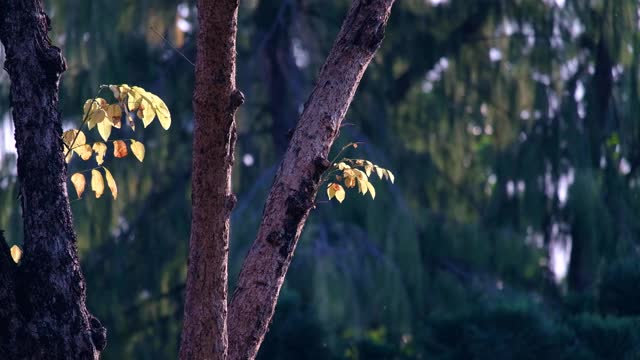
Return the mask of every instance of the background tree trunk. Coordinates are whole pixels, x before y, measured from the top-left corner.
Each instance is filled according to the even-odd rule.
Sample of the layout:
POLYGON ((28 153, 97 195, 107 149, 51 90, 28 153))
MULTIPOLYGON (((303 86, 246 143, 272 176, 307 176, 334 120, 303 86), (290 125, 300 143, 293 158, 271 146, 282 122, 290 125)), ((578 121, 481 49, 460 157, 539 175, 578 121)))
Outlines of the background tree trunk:
POLYGON ((52 46, 48 38, 49 21, 40 0, 0 0, 0 39, 6 50, 5 68, 11 79, 11 103, 18 157, 17 162, 24 227, 24 255, 19 267, 11 262, 4 239, 0 239, 0 322, 0 359, 97 359, 106 342, 106 331, 86 308, 85 282, 80 269, 66 186, 66 168, 63 157, 61 118, 58 109, 58 87, 61 74, 67 67, 58 47, 52 46))
POLYGON ((254 359, 268 329, 283 282, 304 224, 311 209, 319 186, 320 175, 330 166, 327 157, 362 76, 384 36, 384 31, 394 0, 354 0, 330 53, 320 72, 316 85, 306 104, 279 169, 267 200, 257 237, 244 263, 229 309, 229 359, 254 359))
POLYGON ((211 0, 201 0, 197 3, 199 26, 197 43, 196 80, 193 101, 195 122, 194 131, 192 189, 192 220, 184 318, 180 355, 180 359, 227 359, 227 291, 230 215, 236 201, 231 188, 231 176, 236 138, 235 112, 243 101, 243 96, 236 88, 236 41, 238 0, 215 1, 211 0))

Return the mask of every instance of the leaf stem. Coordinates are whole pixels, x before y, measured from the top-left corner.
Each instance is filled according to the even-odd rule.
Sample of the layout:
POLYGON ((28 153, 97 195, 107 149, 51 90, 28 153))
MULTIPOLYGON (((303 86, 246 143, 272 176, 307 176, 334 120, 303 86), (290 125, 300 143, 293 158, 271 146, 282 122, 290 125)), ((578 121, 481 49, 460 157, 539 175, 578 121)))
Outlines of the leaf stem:
POLYGON ((103 85, 101 85, 98 91, 92 100, 90 104, 89 111, 85 114, 82 122, 73 140, 69 146, 68 147, 70 152, 74 147, 73 146, 75 143, 83 126, 84 126, 88 119, 90 114, 92 113, 91 108, 91 107, 98 97, 104 88, 109 86, 103 85))

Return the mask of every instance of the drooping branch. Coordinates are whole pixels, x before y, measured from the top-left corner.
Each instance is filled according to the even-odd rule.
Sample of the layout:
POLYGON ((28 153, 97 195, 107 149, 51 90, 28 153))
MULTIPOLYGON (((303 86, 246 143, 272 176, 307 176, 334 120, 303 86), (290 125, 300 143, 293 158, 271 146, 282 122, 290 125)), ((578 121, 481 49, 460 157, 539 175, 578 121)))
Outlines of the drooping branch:
POLYGON ((320 176, 330 165, 326 159, 363 74, 383 39, 385 28, 394 0, 354 0, 331 51, 319 74, 316 85, 306 104, 277 174, 266 203, 262 220, 257 237, 243 265, 235 292, 230 304, 228 321, 229 331, 229 359, 254 359, 265 335, 274 312, 277 299, 298 240, 315 198, 319 185, 320 176))
POLYGON ((180 359, 227 359, 227 274, 230 222, 230 214, 237 200, 231 190, 231 176, 236 138, 235 112, 243 101, 243 96, 236 88, 236 41, 238 0, 199 0, 198 5, 199 30, 198 30, 195 85, 193 100, 195 122, 194 129, 192 186, 192 221, 183 329, 180 355, 180 359))
POLYGON ((17 163, 24 229, 24 255, 20 266, 16 268, 16 278, 13 291, 16 300, 9 336, 16 341, 9 340, 10 347, 1 349, 10 358, 38 358, 93 359, 98 357, 106 342, 106 330, 88 312, 85 302, 85 283, 79 264, 66 186, 66 168, 63 157, 61 119, 58 108, 58 91, 60 75, 67 69, 59 48, 51 45, 47 35, 51 25, 40 0, 1 0, 0 5, 0 39, 6 50, 5 68, 11 79, 10 93, 18 157, 17 163))

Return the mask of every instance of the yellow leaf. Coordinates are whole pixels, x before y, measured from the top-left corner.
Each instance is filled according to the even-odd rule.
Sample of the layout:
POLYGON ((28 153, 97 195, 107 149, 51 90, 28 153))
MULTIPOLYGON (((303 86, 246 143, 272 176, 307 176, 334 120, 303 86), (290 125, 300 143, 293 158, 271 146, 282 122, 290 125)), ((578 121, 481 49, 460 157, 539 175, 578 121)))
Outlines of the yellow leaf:
POLYGON ((369 182, 367 182, 367 187, 372 198, 373 199, 375 199, 376 194, 375 189, 371 183, 369 182))
POLYGON ((98 131, 104 141, 107 141, 111 133, 112 128, 112 124, 108 121, 101 121, 101 122, 97 124, 98 131))
POLYGON ((131 140, 131 149, 135 157, 141 162, 143 161, 145 154, 145 148, 143 144, 143 143, 133 140, 131 140))
POLYGON ((120 100, 124 99, 124 97, 128 95, 128 94, 131 89, 127 84, 123 84, 119 86, 118 87, 118 91, 119 89, 121 99, 120 100))
POLYGON ((122 110, 119 104, 112 104, 108 105, 106 111, 108 118, 112 124, 113 127, 117 128, 121 128, 122 110))
POLYGON ((82 159, 83 160, 87 161, 86 160, 90 159, 93 154, 91 146, 88 144, 84 144, 80 146, 75 145, 73 151, 75 151, 82 159))
POLYGON ((22 256, 22 251, 19 246, 15 245, 13 245, 10 249, 11 256, 13 260, 16 264, 19 263, 20 260, 22 256))
POLYGON ((63 153, 65 157, 65 161, 68 163, 70 162, 73 156, 73 151, 71 151, 71 147, 75 148, 82 145, 86 144, 86 138, 85 134, 81 131, 76 129, 71 129, 64 132, 62 137, 65 145, 64 151, 63 153))
MULTIPOLYGON (((100 124, 104 122, 105 119, 108 119, 108 115, 104 109, 99 109, 92 112, 89 118, 88 124, 88 128, 91 129, 95 126, 100 124)), ((106 122, 109 123, 109 121, 106 122)))
POLYGON ((356 176, 359 180, 367 180, 367 178, 366 174, 362 171, 358 169, 353 169, 354 172, 356 176))
POLYGON ((156 116, 156 113, 153 106, 145 99, 143 98, 141 102, 137 113, 138 117, 142 119, 143 122, 143 126, 146 128, 153 120, 156 116))
POLYGON ((369 161, 365 161, 364 167, 366 175, 369 177, 371 175, 374 165, 369 161))
POLYGON ((394 175, 390 170, 386 170, 386 171, 391 182, 392 183, 394 183, 395 176, 394 175))
POLYGON ((105 176, 107 184, 111 191, 113 196, 114 200, 117 199, 118 191, 117 186, 115 180, 110 172, 107 168, 104 168, 105 172, 105 176))
POLYGON ((367 178, 361 179, 362 178, 357 178, 358 180, 358 184, 359 192, 361 192, 364 196, 368 190, 367 185, 365 185, 369 182, 365 179, 367 178))
POLYGON ((356 178, 354 177, 345 177, 345 186, 348 188, 353 188, 356 184, 356 178))
POLYGON ((142 99, 141 92, 140 90, 144 91, 144 90, 138 87, 134 87, 128 91, 127 104, 128 107, 130 111, 132 111, 136 110, 139 106, 142 99))
POLYGON ((95 192, 96 198, 100 198, 100 197, 104 192, 104 183, 103 178, 101 174, 98 170, 95 169, 91 171, 92 178, 91 181, 91 189, 95 192))
POLYGON ((122 158, 127 156, 128 152, 127 147, 125 142, 121 140, 118 140, 114 141, 114 156, 117 158, 122 158))
POLYGON ((336 189, 335 196, 337 200, 341 203, 342 203, 345 198, 346 193, 343 187, 337 184, 333 184, 336 185, 336 189))
POLYGON ((71 176, 71 181, 76 191, 78 198, 82 198, 81 197, 85 189, 86 184, 86 180, 84 175, 80 173, 76 173, 71 176))
POLYGON ((375 170, 380 179, 383 179, 384 173, 384 169, 381 168, 377 166, 375 166, 375 170))
POLYGON ((98 165, 102 165, 104 161, 104 158, 107 150, 107 146, 105 143, 99 142, 95 142, 97 143, 94 143, 92 148, 93 150, 96 154, 96 160, 98 165))
POLYGON ((164 101, 154 94, 147 93, 152 104, 159 121, 164 130, 168 130, 171 124, 171 116, 169 110, 164 101))
POLYGON ((335 188, 332 186, 334 185, 333 183, 329 183, 327 188, 327 192, 329 200, 331 200, 335 195, 335 188))
POLYGON ((343 162, 339 162, 337 166, 339 170, 341 170, 350 169, 351 167, 345 163, 343 162))
POLYGON ((71 148, 73 142, 73 146, 84 145, 86 142, 86 138, 85 134, 81 131, 76 129, 72 129, 65 131, 63 134, 63 141, 68 148, 71 148), (76 139, 76 135, 77 133, 77 137, 76 139), (74 140, 75 138, 75 142, 74 144, 74 140))
POLYGON ((98 109, 99 107, 98 102, 97 102, 92 99, 87 99, 83 107, 83 115, 82 120, 88 119, 87 114, 92 112, 98 109))

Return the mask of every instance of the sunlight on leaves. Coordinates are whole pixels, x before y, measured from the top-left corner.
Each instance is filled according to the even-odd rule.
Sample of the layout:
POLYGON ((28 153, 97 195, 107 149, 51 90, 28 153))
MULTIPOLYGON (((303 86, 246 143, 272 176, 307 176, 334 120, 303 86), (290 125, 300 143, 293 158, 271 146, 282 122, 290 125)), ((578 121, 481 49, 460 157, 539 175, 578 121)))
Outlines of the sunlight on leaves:
POLYGON ((77 194, 78 198, 81 198, 86 186, 86 180, 84 175, 80 173, 76 173, 71 176, 71 181, 74 187, 77 194))
POLYGON ((93 144, 92 148, 93 150, 96 154, 96 161, 98 165, 102 165, 104 162, 104 158, 106 154, 107 150, 107 145, 101 142, 97 142, 93 144))
POLYGON ((13 260, 16 264, 20 262, 23 253, 19 246, 15 245, 13 245, 10 249, 11 256, 13 260))
MULTIPOLYGON (((357 191, 363 195, 370 194, 373 200, 376 196, 376 189, 370 181, 371 174, 375 171, 379 178, 388 180, 393 184, 396 178, 392 172, 384 168, 374 164, 370 160, 343 158, 338 161, 334 160, 331 167, 322 175, 322 181, 329 181, 327 187, 327 195, 329 200, 335 198, 341 203, 347 195, 345 189, 356 188, 357 184, 357 191), (344 187, 340 185, 341 181, 344 185, 344 187)), ((357 143, 350 143, 343 147, 336 157, 340 156, 342 152, 350 147, 357 148, 357 143)))
POLYGON ((131 140, 131 148, 132 152, 137 159, 142 163, 145 155, 145 148, 143 144, 143 143, 133 140, 131 140))
POLYGON ((102 175, 98 170, 94 169, 91 172, 91 189, 95 192, 96 198, 100 198, 100 197, 104 192, 104 181, 102 175))
MULTIPOLYGON (((73 129, 65 131, 62 137, 65 147, 64 152, 65 160, 68 164, 72 159, 74 153, 78 154, 84 161, 90 159, 94 153, 98 168, 91 169, 91 187, 98 199, 104 192, 105 178, 115 200, 119 192, 114 178, 109 170, 103 166, 108 147, 108 141, 113 143, 113 154, 115 158, 125 158, 129 152, 125 141, 131 141, 131 151, 139 161, 143 162, 146 152, 144 144, 133 139, 125 139, 109 140, 112 134, 112 128, 121 129, 124 115, 127 119, 125 123, 135 130, 135 120, 136 114, 146 128, 157 117, 162 127, 166 130, 171 126, 171 115, 164 101, 156 95, 136 86, 131 87, 126 84, 120 85, 101 85, 98 95, 105 89, 113 94, 114 104, 100 97, 86 100, 83 106, 83 112, 81 128, 86 124, 89 130, 96 128, 103 141, 99 141, 92 144, 87 143, 87 136, 80 129, 73 129), (98 169, 101 167, 105 170, 104 178, 98 169)), ((80 199, 85 189, 87 179, 79 172, 71 175, 71 181, 80 199)))
POLYGON ((128 154, 128 150, 125 142, 121 140, 117 140, 113 142, 114 146, 114 156, 117 158, 122 158, 127 156, 128 154))
POLYGON ((119 104, 110 104, 107 107, 106 113, 107 111, 108 118, 112 124, 112 126, 119 129, 121 128, 122 110, 119 104))
POLYGON ((118 191, 116 183, 110 171, 105 167, 103 167, 103 168, 105 172, 105 176, 107 184, 111 191, 114 200, 117 199, 118 191))

